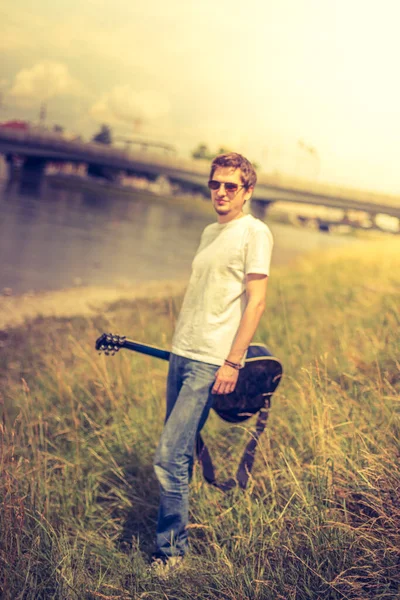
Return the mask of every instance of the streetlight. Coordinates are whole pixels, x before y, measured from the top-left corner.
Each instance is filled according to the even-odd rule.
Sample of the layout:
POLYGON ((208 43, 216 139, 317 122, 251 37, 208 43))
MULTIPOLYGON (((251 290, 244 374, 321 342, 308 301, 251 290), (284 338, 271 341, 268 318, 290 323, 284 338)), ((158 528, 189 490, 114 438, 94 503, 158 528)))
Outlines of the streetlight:
POLYGON ((314 161, 315 168, 315 172, 314 174, 315 178, 318 178, 320 171, 321 164, 319 155, 316 148, 313 146, 305 144, 305 142, 301 139, 299 140, 298 141, 298 146, 305 152, 310 156, 311 156, 314 161))

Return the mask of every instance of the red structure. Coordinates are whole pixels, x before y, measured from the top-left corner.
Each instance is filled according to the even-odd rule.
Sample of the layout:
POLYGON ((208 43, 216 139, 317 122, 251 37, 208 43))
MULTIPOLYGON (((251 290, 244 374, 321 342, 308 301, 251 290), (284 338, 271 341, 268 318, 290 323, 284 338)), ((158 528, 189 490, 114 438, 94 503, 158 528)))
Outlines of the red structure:
POLYGON ((0 128, 6 128, 16 130, 24 131, 28 131, 30 127, 28 123, 24 121, 18 120, 12 120, 6 122, 0 123, 0 128))

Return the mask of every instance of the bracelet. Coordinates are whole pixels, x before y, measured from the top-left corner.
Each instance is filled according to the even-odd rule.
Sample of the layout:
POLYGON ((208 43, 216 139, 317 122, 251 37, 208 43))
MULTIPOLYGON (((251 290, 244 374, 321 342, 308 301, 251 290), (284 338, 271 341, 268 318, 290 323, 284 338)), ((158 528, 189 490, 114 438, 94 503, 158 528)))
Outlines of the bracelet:
POLYGON ((237 370, 240 370, 242 367, 243 366, 239 363, 235 363, 230 361, 226 359, 223 363, 237 370))

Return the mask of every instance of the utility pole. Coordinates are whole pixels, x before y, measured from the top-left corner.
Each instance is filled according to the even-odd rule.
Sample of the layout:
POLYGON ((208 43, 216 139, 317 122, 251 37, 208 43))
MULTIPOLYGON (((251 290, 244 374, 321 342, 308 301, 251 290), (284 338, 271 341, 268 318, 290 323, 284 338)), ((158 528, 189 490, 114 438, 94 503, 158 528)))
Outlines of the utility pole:
POLYGON ((41 128, 44 128, 47 115, 47 106, 45 102, 42 102, 41 106, 40 104, 39 120, 39 124, 41 128))
POLYGON ((320 158, 316 148, 310 145, 305 144, 303 140, 301 139, 299 140, 298 141, 298 146, 307 154, 311 157, 314 162, 315 171, 314 175, 317 179, 318 178, 320 171, 321 164, 320 163, 320 158))

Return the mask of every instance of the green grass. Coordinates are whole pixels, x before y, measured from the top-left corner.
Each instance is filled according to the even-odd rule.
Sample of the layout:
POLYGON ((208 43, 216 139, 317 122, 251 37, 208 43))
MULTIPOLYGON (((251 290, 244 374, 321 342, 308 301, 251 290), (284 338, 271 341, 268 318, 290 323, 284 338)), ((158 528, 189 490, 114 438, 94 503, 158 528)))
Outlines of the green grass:
MULTIPOLYGON (((386 243, 310 257, 294 266, 274 272, 269 284, 267 308, 257 335, 283 361, 285 376, 275 395, 268 425, 259 446, 249 489, 224 495, 205 484, 197 468, 191 488, 191 551, 184 567, 166 582, 160 582, 145 571, 153 544, 159 490, 152 469, 152 459, 163 422, 166 363, 124 351, 113 357, 97 356, 92 344, 101 331, 113 331, 168 348, 181 299, 127 302, 122 300, 95 318, 56 319, 43 317, 20 328, 1 332, 0 358, 2 415, 1 444, 0 588, 4 599, 223 599, 320 600, 400 598, 400 386, 399 335, 400 245, 393 237, 386 243)), ((222 479, 232 474, 247 438, 246 428, 229 426, 212 414, 204 432, 222 479)))

